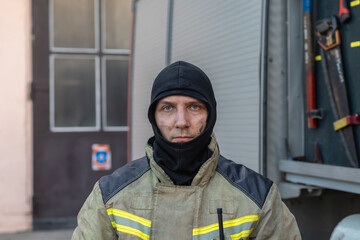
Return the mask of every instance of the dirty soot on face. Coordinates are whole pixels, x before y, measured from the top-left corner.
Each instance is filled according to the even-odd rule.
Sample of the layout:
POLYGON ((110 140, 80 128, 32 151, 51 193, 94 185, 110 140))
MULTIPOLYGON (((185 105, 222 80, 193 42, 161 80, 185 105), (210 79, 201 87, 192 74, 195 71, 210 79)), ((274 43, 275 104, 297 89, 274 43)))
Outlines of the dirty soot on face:
POLYGON ((164 138, 170 142, 187 142, 192 140, 201 134, 204 130, 206 126, 208 113, 205 103, 202 101, 188 96, 176 95, 171 95, 163 98, 159 100, 156 106, 155 113, 155 120, 158 127, 160 131, 164 138))

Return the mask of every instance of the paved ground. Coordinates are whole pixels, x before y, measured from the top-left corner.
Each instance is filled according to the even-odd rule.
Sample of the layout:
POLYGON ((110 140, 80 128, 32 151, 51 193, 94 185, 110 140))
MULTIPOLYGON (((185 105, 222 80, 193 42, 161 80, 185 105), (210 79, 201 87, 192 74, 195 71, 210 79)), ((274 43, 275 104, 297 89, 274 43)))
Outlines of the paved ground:
POLYGON ((63 230, 43 230, 28 232, 24 232, 9 234, 0 234, 0 240, 70 240, 73 230, 74 229, 67 229, 63 230))

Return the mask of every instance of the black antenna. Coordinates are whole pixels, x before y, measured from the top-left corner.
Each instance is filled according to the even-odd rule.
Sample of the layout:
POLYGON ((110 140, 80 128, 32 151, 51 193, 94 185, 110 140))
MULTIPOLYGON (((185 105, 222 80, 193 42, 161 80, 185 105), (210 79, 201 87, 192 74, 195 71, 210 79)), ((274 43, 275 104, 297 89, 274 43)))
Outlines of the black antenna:
POLYGON ((217 208, 218 219, 219 227, 219 234, 220 240, 224 240, 225 239, 224 236, 223 222, 222 215, 222 208, 217 208))

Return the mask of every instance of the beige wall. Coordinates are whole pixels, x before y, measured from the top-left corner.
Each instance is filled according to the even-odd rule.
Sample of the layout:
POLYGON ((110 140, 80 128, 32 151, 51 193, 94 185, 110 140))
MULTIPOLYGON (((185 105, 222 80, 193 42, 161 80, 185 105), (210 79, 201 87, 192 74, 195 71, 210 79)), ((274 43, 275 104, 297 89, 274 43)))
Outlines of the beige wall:
POLYGON ((32 190, 32 142, 31 101, 29 98, 29 88, 31 80, 31 0, 0 0, 0 157, 0 232, 8 232, 21 231, 31 229, 32 223, 32 210, 31 206, 32 190))

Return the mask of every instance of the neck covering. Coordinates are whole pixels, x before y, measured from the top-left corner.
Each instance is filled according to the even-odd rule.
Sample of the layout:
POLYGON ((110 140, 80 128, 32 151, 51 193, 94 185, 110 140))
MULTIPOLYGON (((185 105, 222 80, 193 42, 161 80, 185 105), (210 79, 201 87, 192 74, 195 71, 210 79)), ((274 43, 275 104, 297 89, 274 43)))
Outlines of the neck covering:
POLYGON ((199 68, 189 63, 182 61, 178 61, 168 66, 161 71, 155 79, 151 94, 151 102, 148 111, 148 118, 152 126, 154 134, 154 138, 150 139, 149 143, 153 148, 153 156, 155 161, 171 179, 177 185, 190 185, 193 179, 201 166, 212 154, 211 150, 207 149, 211 139, 211 135, 216 121, 216 102, 212 86, 210 81, 206 74, 199 68), (193 140, 186 142, 176 143, 170 142, 163 137, 155 121, 155 110, 158 100, 171 95, 180 95, 189 96, 203 101, 206 105, 208 113, 207 122, 206 126, 202 133, 193 140))

